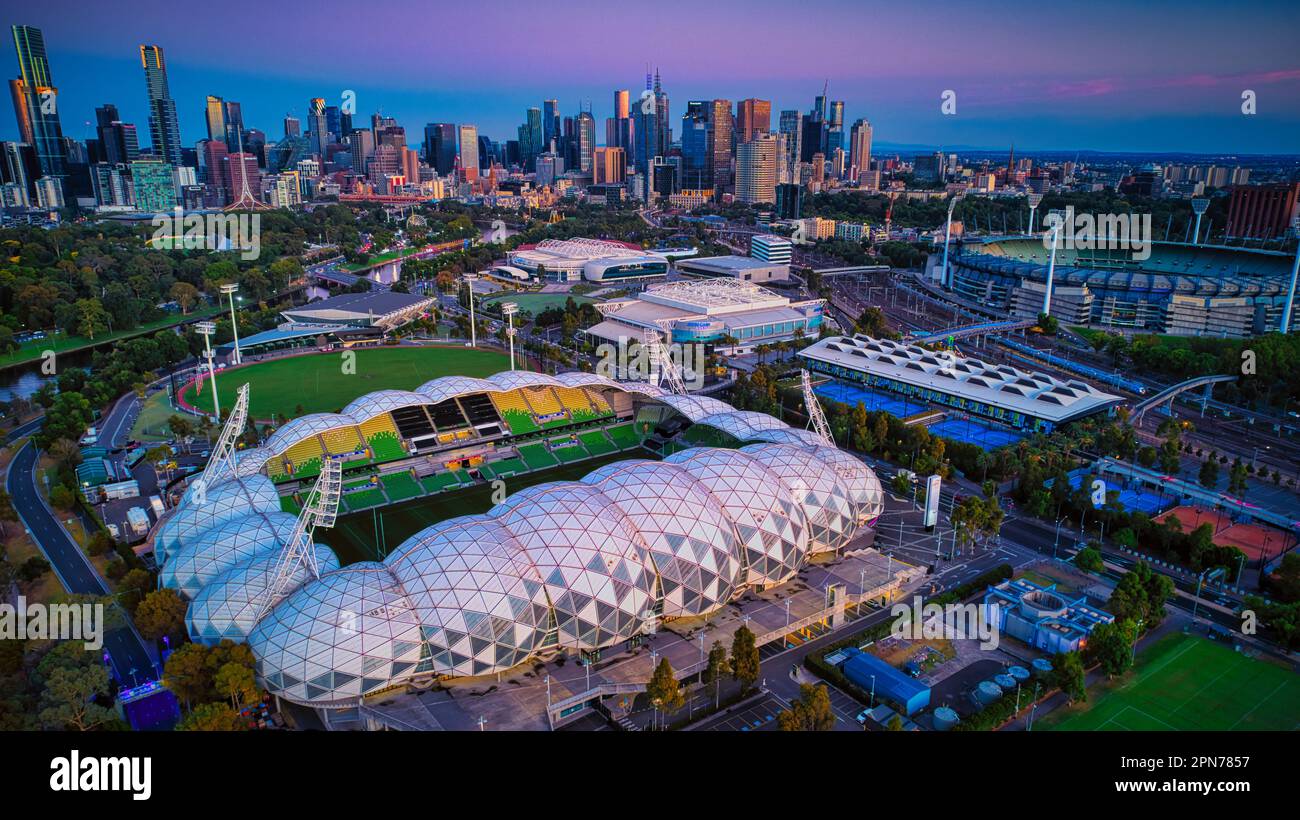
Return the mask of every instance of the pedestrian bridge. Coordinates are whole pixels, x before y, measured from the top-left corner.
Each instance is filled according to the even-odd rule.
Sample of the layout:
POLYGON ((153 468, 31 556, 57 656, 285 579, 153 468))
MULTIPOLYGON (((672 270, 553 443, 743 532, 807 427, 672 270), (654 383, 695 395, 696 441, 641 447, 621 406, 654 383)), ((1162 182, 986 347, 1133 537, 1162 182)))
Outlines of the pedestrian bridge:
POLYGON ((1231 381, 1235 381, 1237 377, 1232 375, 1213 375, 1198 377, 1167 387, 1150 397, 1138 403, 1134 407, 1132 418, 1135 425, 1140 423, 1145 412, 1167 403, 1172 414, 1172 403, 1177 396, 1185 391, 1204 386, 1206 390, 1207 399, 1213 384, 1231 381))

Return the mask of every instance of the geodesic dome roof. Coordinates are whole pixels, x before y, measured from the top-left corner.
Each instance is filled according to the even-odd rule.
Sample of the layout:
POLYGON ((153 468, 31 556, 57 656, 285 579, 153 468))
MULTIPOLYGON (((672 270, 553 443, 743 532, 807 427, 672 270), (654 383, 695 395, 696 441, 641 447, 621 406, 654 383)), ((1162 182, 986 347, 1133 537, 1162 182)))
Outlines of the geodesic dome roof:
POLYGON ((755 456, 769 469, 779 475, 805 510, 809 526, 809 549, 811 553, 832 552, 844 546, 857 528, 855 504, 849 497, 849 488, 836 472, 819 459, 814 450, 782 444, 762 443, 742 447, 740 452, 755 456))
MULTIPOLYGON (((279 550, 256 555, 227 570, 198 590, 186 613, 186 626, 192 642, 214 645, 227 638, 239 642, 247 640, 261 613, 273 583, 280 556, 279 550)), ((314 552, 320 571, 324 573, 339 569, 339 561, 332 550, 320 544, 313 544, 314 552)), ((291 577, 289 589, 295 589, 311 578, 306 566, 300 566, 291 577)))
POLYGON ((847 488, 856 509, 855 518, 859 525, 871 523, 877 520, 883 511, 884 501, 884 490, 878 477, 872 469, 859 458, 835 447, 819 443, 815 448, 816 457, 837 472, 847 488))
POLYGON ((234 518, 262 512, 276 512, 280 510, 279 497, 270 479, 261 474, 227 480, 205 487, 201 479, 191 483, 177 508, 164 524, 155 540, 155 556, 159 567, 164 564, 168 555, 186 542, 210 528, 234 518))
POLYGON ((280 512, 252 514, 231 519, 211 528, 188 540, 171 554, 159 574, 159 586, 176 589, 184 598, 192 599, 202 587, 212 582, 217 576, 255 556, 280 548, 289 539, 296 522, 295 516, 280 512))
POLYGON ((383 413, 409 406, 416 406, 429 404, 429 396, 413 391, 388 389, 369 393, 357 398, 343 408, 342 414, 363 421, 383 413))

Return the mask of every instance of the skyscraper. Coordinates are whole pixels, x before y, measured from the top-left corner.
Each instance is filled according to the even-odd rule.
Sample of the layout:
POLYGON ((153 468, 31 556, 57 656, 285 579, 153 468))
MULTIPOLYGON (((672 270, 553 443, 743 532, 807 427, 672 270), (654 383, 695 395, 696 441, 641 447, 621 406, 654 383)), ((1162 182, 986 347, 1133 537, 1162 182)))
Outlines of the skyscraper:
POLYGON ((663 91, 659 72, 656 67, 654 78, 653 88, 655 96, 656 114, 658 131, 655 143, 657 155, 667 155, 672 146, 672 128, 671 130, 669 96, 663 91))
POLYGON ((290 115, 286 115, 283 120, 284 130, 284 136, 287 138, 298 138, 301 134, 301 123, 299 119, 290 115))
POLYGON ((747 204, 774 203, 776 198, 778 138, 769 134, 760 134, 752 140, 741 143, 737 149, 736 199, 747 204))
POLYGON ((330 143, 325 106, 325 100, 321 98, 311 98, 308 105, 307 122, 310 135, 311 150, 323 158, 325 154, 325 147, 330 143))
POLYGON ((154 155, 173 166, 181 165, 181 145, 178 119, 175 102, 170 96, 164 55, 161 47, 154 45, 140 45, 141 62, 145 75, 149 107, 150 134, 154 155))
POLYGON ((430 123, 425 126, 424 133, 424 140, 425 162, 436 170, 439 175, 445 176, 453 171, 457 152, 456 145, 457 138, 455 125, 451 123, 430 123))
POLYGON ((590 175, 593 169, 595 142, 595 121, 590 111, 581 111, 578 115, 576 121, 576 140, 577 170, 584 175, 590 175))
POLYGON ((207 95, 205 106, 205 118, 207 129, 208 139, 226 141, 226 109, 223 99, 217 96, 207 95))
POLYGON ((710 153, 712 166, 713 186, 718 197, 732 189, 732 136, 734 124, 730 100, 714 99, 709 108, 709 123, 710 153))
POLYGON ((682 118, 681 147, 683 161, 681 185, 683 189, 704 190, 713 188, 712 162, 709 147, 708 101, 689 101, 682 118))
POLYGON ((542 140, 541 147, 543 151, 553 151, 557 150, 561 135, 560 126, 560 118, 558 101, 554 99, 549 99, 543 101, 542 124, 542 140))
POLYGON ((136 160, 139 156, 137 132, 134 125, 121 122, 116 106, 109 104, 96 108, 97 135, 101 160, 111 164, 124 164, 136 160))
POLYGON ((740 101, 737 106, 736 139, 737 145, 750 141, 759 133, 767 133, 771 131, 771 101, 751 98, 740 101))
POLYGON ((533 171, 536 167, 536 158, 544 149, 543 118, 541 109, 536 108, 529 108, 526 112, 526 122, 518 127, 518 137, 520 145, 521 163, 526 171, 533 171))
POLYGON ((802 112, 795 110, 785 110, 781 112, 779 123, 779 133, 785 135, 786 141, 787 158, 786 166, 792 178, 779 180, 784 183, 796 182, 797 166, 801 159, 801 144, 803 128, 803 117, 802 112))
POLYGON ((479 169, 478 140, 477 127, 473 125, 460 125, 459 132, 460 153, 459 151, 461 179, 472 182, 478 178, 479 169))
POLYGON ((872 128, 869 122, 864 119, 858 119, 853 123, 850 133, 850 177, 856 181, 863 178, 870 169, 870 164, 872 137, 872 128))
POLYGON ((33 146, 42 175, 61 178, 66 175, 66 156, 57 105, 57 88, 53 85, 41 30, 30 26, 12 26, 20 73, 19 78, 9 81, 20 135, 23 142, 33 146))

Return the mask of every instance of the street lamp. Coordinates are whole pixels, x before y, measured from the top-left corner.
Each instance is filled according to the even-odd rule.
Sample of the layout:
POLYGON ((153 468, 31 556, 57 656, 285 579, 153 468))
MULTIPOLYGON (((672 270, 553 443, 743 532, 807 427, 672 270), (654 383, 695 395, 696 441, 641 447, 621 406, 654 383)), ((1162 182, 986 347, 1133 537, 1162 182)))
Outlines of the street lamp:
POLYGON ((213 358, 213 353, 210 343, 211 338, 216 332, 215 323, 208 321, 196 323, 196 331, 205 337, 205 354, 208 362, 210 386, 212 390, 214 409, 217 421, 221 419, 213 358))
POLYGON ((870 706, 874 709, 874 695, 876 680, 876 676, 871 674, 870 706))
POLYGON ((234 335, 234 346, 233 363, 237 365, 243 362, 240 351, 237 327, 237 318, 235 310, 235 300, 234 295, 239 289, 239 285, 235 283, 220 285, 220 291, 222 295, 228 296, 230 305, 232 320, 232 331, 234 335))
POLYGON ((1043 199, 1043 194, 1030 192, 1027 196, 1030 214, 1028 235, 1032 236, 1034 234, 1035 222, 1035 213, 1036 209, 1043 199))
POLYGON ((507 335, 509 342, 510 366, 512 371, 515 370, 515 361, 514 344, 515 330, 513 324, 513 317, 518 311, 517 303, 511 302, 502 303, 501 310, 507 321, 507 335))

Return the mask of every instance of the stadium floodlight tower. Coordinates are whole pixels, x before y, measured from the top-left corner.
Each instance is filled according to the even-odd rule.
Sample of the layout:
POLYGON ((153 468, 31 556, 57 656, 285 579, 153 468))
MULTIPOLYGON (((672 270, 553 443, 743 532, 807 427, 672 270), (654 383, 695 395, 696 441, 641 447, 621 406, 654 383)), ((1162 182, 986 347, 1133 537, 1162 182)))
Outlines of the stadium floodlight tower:
POLYGON ((1029 207, 1029 229, 1028 234, 1032 236, 1035 232, 1035 213, 1038 206, 1041 202, 1044 194, 1033 192, 1027 194, 1027 199, 1029 207))
POLYGON ((1051 249, 1043 304, 1042 314, 1050 316, 1051 300, 1054 276, 1055 258, 1061 232, 1064 226, 1064 215, 1059 211, 1053 211, 1049 213, 1051 240, 1051 249))
POLYGON ((246 423, 249 399, 249 386, 246 382, 237 392, 235 405, 222 429, 202 476, 200 486, 210 486, 228 477, 235 477, 237 473, 236 465, 237 439, 244 431, 246 423))
POLYGON ((647 328, 643 334, 643 343, 646 347, 648 362, 650 382, 657 386, 660 375, 667 381, 670 392, 676 395, 686 395, 687 391, 683 379, 675 364, 663 350, 658 332, 647 328))
POLYGON ((476 334, 474 304, 474 295, 473 286, 474 282, 478 280, 478 275, 474 273, 465 273, 462 277, 466 284, 468 293, 467 297, 469 306, 471 338, 470 347, 476 347, 476 334))
POLYGON ((235 283, 220 285, 220 291, 222 295, 227 295, 229 299, 232 319, 232 329, 234 341, 233 364, 237 365, 242 363, 242 358, 240 352, 237 325, 237 318, 235 308, 235 298, 234 294, 239 291, 239 285, 235 283))
POLYGON ((814 392, 809 372, 805 369, 801 369, 801 381, 803 396, 810 423, 819 437, 828 445, 835 446, 827 420, 814 392))
POLYGON ((215 377, 214 354, 211 345, 211 338, 216 332, 215 322, 203 321, 196 324, 196 331, 205 337, 205 355, 208 365, 210 386, 212 391, 215 417, 219 422, 221 417, 215 377))
POLYGON ((516 369, 515 362, 515 349, 514 340, 516 331, 513 325, 513 317, 518 311, 517 303, 511 302, 502 303, 501 310, 507 321, 507 329, 506 331, 509 342, 510 368, 512 371, 516 369))
POLYGON ((956 193, 951 197, 947 213, 943 259, 943 268, 941 278, 941 286, 950 289, 952 286, 949 280, 949 266, 948 262, 949 254, 949 248, 951 233, 951 223, 955 208, 962 197, 962 193, 956 193))
POLYGON ((1208 198, 1201 198, 1197 197, 1190 200, 1191 207, 1196 217, 1195 228, 1192 238, 1192 245, 1199 245, 1199 230, 1203 214, 1207 211, 1210 202, 1208 198))
POLYGON ((301 569, 306 566, 311 579, 320 579, 320 569, 315 555, 314 530, 318 527, 330 528, 335 524, 341 493, 341 478, 342 460, 327 455, 322 462, 320 474, 309 495, 279 556, 273 578, 259 615, 259 620, 292 590, 295 581, 306 581, 298 577, 301 569))

